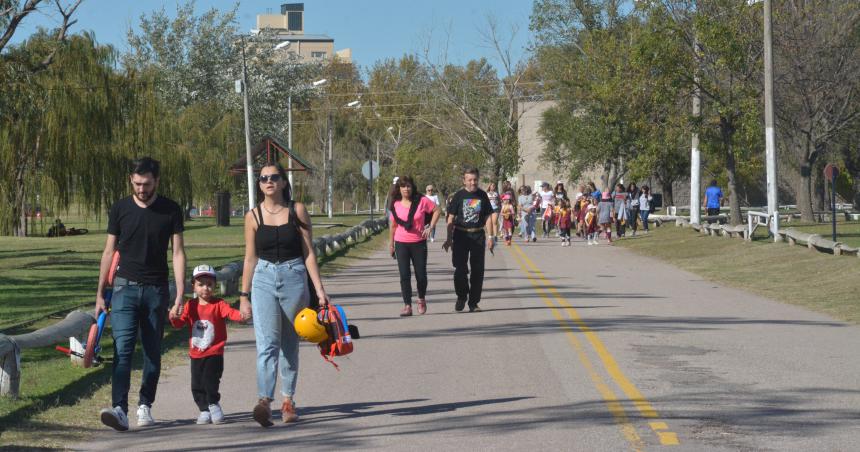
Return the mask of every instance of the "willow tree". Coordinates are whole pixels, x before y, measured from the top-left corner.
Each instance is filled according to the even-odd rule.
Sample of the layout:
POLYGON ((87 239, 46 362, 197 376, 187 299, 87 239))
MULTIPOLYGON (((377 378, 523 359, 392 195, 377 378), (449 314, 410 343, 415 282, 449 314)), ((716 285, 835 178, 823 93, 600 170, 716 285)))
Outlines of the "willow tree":
POLYGON ((55 50, 48 32, 39 32, 19 46, 12 47, 4 56, 0 82, 13 87, 3 99, 3 108, 0 112, 0 192, 0 234, 26 235, 26 209, 39 194, 39 204, 56 211, 66 210, 75 203, 86 212, 100 215, 112 201, 127 193, 127 162, 134 157, 149 155, 161 160, 165 169, 162 178, 161 192, 181 200, 189 199, 191 158, 173 145, 179 132, 176 116, 159 101, 151 75, 115 72, 117 53, 112 47, 97 45, 92 34, 72 35, 54 54, 52 64, 43 70, 34 72, 28 69, 42 62, 46 54, 55 50))

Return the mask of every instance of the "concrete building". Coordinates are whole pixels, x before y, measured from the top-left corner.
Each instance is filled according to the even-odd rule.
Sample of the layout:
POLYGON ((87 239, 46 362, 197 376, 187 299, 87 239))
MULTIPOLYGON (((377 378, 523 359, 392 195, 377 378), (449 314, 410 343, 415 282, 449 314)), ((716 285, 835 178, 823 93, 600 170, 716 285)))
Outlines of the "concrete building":
POLYGON ((351 49, 335 50, 333 38, 323 34, 305 34, 304 3, 286 3, 281 5, 280 14, 265 14, 257 15, 256 27, 251 33, 267 36, 276 44, 281 43, 289 43, 278 49, 287 57, 300 63, 329 60, 336 56, 342 62, 351 63, 351 49))
POLYGON ((544 149, 545 143, 538 134, 542 114, 547 110, 555 105, 555 101, 537 101, 533 102, 518 102, 519 121, 518 125, 519 151, 523 162, 518 172, 511 182, 517 187, 527 185, 536 190, 544 182, 548 182, 553 186, 558 179, 550 166, 540 163, 540 156, 544 149))

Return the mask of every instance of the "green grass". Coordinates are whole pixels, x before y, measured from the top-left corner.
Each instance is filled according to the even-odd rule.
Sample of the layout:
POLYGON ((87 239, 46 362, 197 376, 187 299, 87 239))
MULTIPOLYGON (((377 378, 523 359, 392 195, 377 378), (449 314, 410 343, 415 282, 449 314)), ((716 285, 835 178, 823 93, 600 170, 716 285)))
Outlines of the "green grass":
MULTIPOLYGON (((72 442, 84 440, 95 432, 104 430, 96 416, 99 409, 110 405, 110 365, 85 369, 70 366, 68 358, 50 348, 26 350, 22 355, 21 397, 15 400, 0 398, 0 448, 33 447, 62 448, 72 442)), ((323 276, 334 274, 346 266, 358 263, 387 242, 387 235, 383 232, 358 245, 321 260, 323 276)), ((187 331, 168 328, 164 342, 163 367, 165 371, 174 366, 184 364, 187 359, 187 331)), ((194 240, 209 244, 206 234, 213 239, 225 238, 234 235, 240 239, 242 234, 203 224, 199 229, 189 228, 187 241, 194 240)), ((112 342, 107 331, 101 343, 103 357, 113 356, 112 342)), ((132 388, 136 387, 140 379, 140 358, 138 349, 132 376, 132 388)), ((228 253, 220 248, 199 248, 194 252, 201 256, 228 253)), ((335 220, 355 225, 364 219, 345 219, 336 217, 335 220)), ((47 319, 27 329, 36 328, 56 321, 56 319, 47 319)), ((241 257, 242 249, 228 247, 224 249, 234 251, 241 257)))
POLYGON ((719 283, 742 289, 780 301, 801 306, 853 323, 860 323, 860 261, 857 257, 835 256, 807 249, 803 246, 790 246, 785 243, 774 243, 763 240, 748 242, 740 240, 700 235, 691 229, 668 225, 658 228, 652 228, 652 234, 619 240, 618 244, 644 255, 660 259, 719 283))
MULTIPOLYGON (((99 261, 106 238, 105 231, 94 229, 95 221, 88 221, 91 233, 81 236, 51 238, 41 237, 0 237, 0 331, 5 331, 11 327, 30 320, 42 318, 50 313, 93 304, 95 291, 97 285, 99 261)), ((241 260, 244 254, 243 223, 241 219, 231 219, 230 227, 215 227, 212 218, 199 218, 186 223, 185 244, 189 269, 203 261, 217 267, 233 261, 241 260)), ((312 217, 315 236, 338 233, 365 220, 364 216, 337 216, 330 220, 325 217, 312 217), (338 224, 333 227, 325 227, 329 224, 338 224)), ((84 222, 74 221, 74 227, 83 227, 84 222)))

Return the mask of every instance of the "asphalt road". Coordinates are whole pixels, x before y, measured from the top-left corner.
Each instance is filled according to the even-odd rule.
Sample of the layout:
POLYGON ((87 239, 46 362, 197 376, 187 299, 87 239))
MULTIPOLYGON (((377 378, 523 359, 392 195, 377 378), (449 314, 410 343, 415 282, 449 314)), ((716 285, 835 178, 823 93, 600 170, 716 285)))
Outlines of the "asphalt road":
POLYGON ((190 395, 187 365, 169 370, 162 377, 154 410, 157 426, 120 433, 107 430, 73 449, 183 450, 301 448, 305 450, 560 450, 585 451, 664 450, 671 451, 744 450, 858 450, 860 443, 860 365, 856 358, 860 329, 818 314, 721 286, 666 264, 611 246, 586 246, 582 241, 562 249, 555 240, 501 247, 488 257, 482 313, 455 313, 450 255, 443 253, 439 243, 431 244, 429 308, 427 315, 399 318, 401 303, 396 263, 384 252, 327 280, 325 285, 336 303, 342 304, 363 335, 351 356, 338 359, 340 372, 322 360, 315 347, 303 343, 297 399, 299 423, 262 429, 249 416, 256 399, 253 329, 239 326, 229 333, 221 401, 229 422, 223 425, 195 426, 197 411, 190 395))

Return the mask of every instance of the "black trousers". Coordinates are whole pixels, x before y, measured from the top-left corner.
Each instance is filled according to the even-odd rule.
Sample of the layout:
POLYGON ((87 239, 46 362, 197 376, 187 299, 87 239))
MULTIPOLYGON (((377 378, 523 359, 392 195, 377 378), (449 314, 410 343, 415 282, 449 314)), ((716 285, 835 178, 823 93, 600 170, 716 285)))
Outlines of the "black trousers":
POLYGON ((209 405, 216 404, 220 402, 220 392, 219 394, 220 380, 223 374, 224 362, 223 355, 215 355, 202 358, 191 358, 191 389, 194 400, 200 411, 209 411, 209 405))
POLYGON ((638 228, 639 214, 639 206, 635 206, 628 209, 628 222, 635 234, 638 228))
POLYGON ((479 232, 467 232, 454 229, 452 262, 455 269, 454 276, 455 289, 458 300, 466 300, 471 307, 477 306, 481 298, 484 275, 486 238, 483 230, 479 232))
MULTIPOLYGON (((707 215, 710 216, 716 216, 720 214, 720 208, 707 208, 707 215)), ((718 220, 708 220, 708 223, 713 223, 718 220)))
POLYGON ((406 305, 412 305, 412 299, 411 272, 410 261, 415 270, 415 274, 419 299, 425 298, 426 291, 428 283, 427 274, 427 261, 428 251, 426 241, 415 243, 395 242, 395 255, 397 260, 400 277, 401 294, 406 305))

